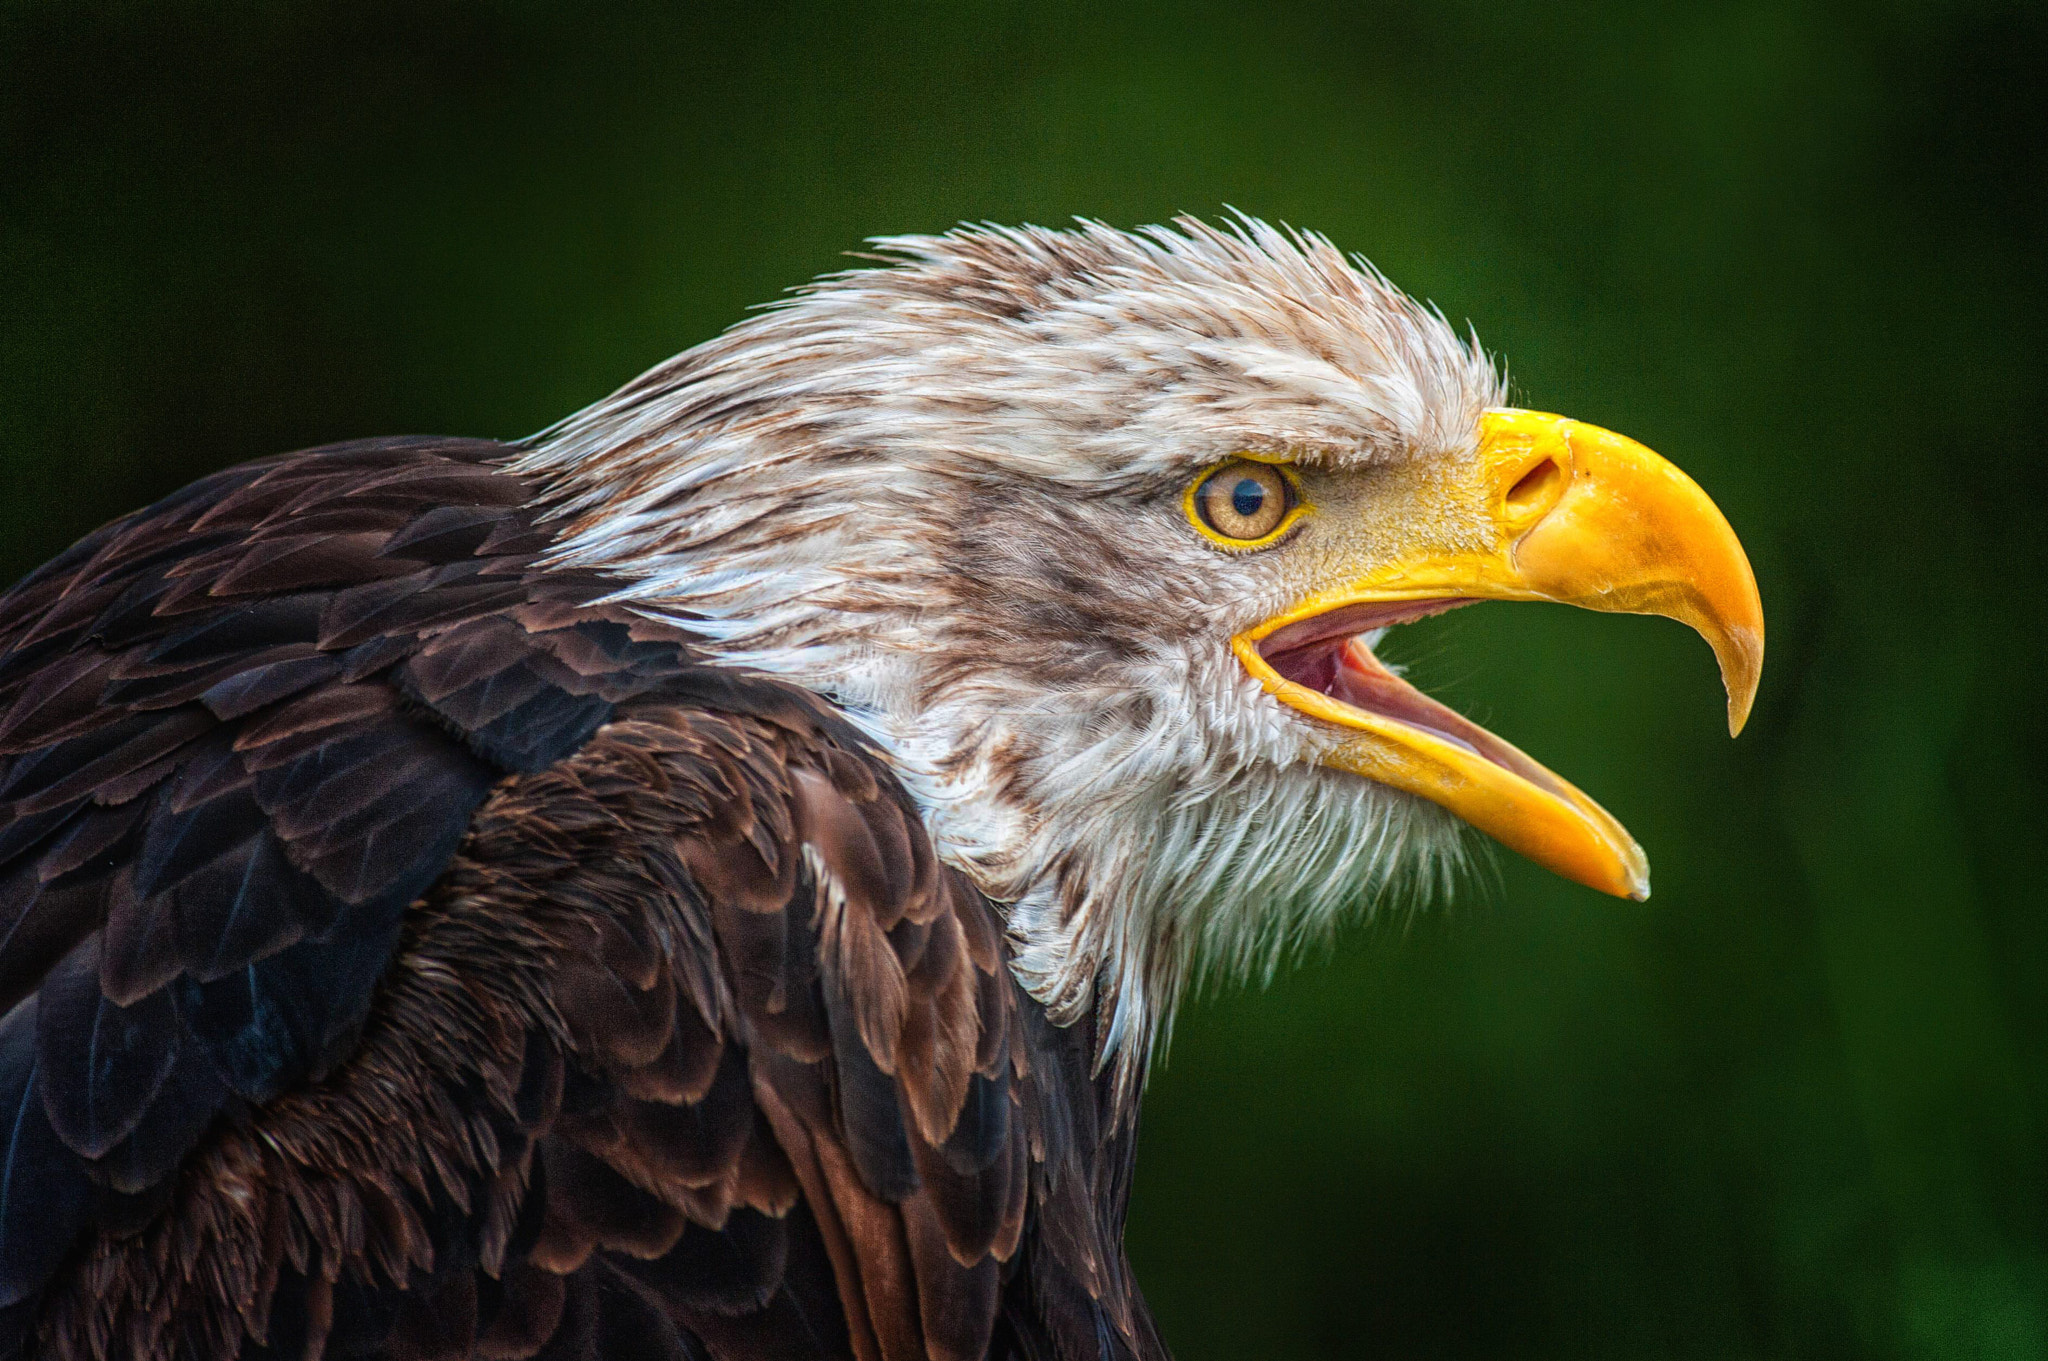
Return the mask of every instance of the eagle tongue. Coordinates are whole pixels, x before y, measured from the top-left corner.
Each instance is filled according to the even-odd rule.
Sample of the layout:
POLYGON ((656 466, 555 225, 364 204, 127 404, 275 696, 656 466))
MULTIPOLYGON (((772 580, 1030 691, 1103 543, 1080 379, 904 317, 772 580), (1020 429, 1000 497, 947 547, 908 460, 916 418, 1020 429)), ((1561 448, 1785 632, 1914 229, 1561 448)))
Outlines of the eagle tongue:
POLYGON ((1333 652, 1334 669, 1323 693, 1348 705, 1387 717, 1446 740, 1552 792, 1560 792, 1554 776, 1511 745, 1415 688, 1386 668, 1363 638, 1354 636, 1333 652))

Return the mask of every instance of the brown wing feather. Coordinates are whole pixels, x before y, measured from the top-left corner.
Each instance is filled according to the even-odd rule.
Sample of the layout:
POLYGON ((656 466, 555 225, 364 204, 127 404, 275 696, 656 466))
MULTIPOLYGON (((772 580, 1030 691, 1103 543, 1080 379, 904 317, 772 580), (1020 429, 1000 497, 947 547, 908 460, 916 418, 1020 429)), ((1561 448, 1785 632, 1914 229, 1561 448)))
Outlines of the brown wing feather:
POLYGON ((18 1151, 80 1174, 44 1188, 45 1211, 86 1231, 35 1297, 20 1339, 44 1355, 498 1358, 1160 1356, 1119 1247, 1132 1126, 1091 1079, 1092 1035, 1053 1027, 1013 982, 996 909, 934 854, 913 806, 882 760, 811 695, 692 663, 683 634, 593 604, 604 584, 541 570, 524 489, 465 449, 383 444, 214 479, 98 536, 15 589, 0 610, 0 745, 12 808, 0 817, 0 915, 15 914, 0 973, 58 1037, 125 1025, 120 1088, 41 1086, 33 1033, 0 1031, 0 1094, 50 1132, 18 1151), (198 1041, 151 1046, 149 1035, 190 1036, 198 1001, 181 992, 319 939, 394 884, 411 900, 371 959, 359 1019, 322 1015, 315 1061, 259 1082, 198 1041), (422 770, 475 771, 475 812, 422 770), (391 866, 441 856, 421 897, 391 866), (432 830, 454 807, 461 841, 436 852, 432 830), (253 875, 268 887, 256 912, 235 887, 253 875))

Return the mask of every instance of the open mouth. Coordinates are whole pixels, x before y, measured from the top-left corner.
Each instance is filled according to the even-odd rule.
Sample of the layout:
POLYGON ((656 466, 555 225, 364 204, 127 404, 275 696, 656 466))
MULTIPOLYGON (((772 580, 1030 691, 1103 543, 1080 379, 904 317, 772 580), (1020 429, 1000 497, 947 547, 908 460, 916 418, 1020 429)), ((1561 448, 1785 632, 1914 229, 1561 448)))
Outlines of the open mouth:
POLYGON ((1273 698, 1325 726, 1330 738, 1318 761, 1437 803, 1476 828, 1570 879, 1618 896, 1642 899, 1648 895, 1648 868, 1643 852, 1617 820, 1581 791, 1509 743, 1416 689, 1379 660, 1372 647, 1381 630, 1475 602, 1478 596, 1424 595, 1410 599, 1340 599, 1319 610, 1291 612, 1232 639, 1240 663, 1273 698))
POLYGON ((1368 602, 1341 607, 1285 626, 1255 643, 1258 653, 1280 678, 1321 695, 1334 703, 1399 724, 1452 744, 1555 796, 1564 797, 1569 786, 1507 742, 1415 688, 1381 662, 1373 649, 1381 633, 1390 628, 1479 602, 1472 599, 1443 598, 1392 602, 1368 602))

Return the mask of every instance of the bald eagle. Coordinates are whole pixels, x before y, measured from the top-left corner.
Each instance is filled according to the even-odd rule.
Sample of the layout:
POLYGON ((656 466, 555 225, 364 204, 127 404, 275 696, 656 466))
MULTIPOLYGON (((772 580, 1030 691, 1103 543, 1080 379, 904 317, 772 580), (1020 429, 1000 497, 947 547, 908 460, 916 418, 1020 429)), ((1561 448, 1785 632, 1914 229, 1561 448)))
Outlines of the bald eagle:
POLYGON ((1763 626, 1753 576, 1729 525, 1695 484, 1642 446, 1592 425, 1510 407, 1487 355, 1326 239, 1246 220, 1135 231, 976 228, 898 239, 523 442, 391 437, 231 467, 95 532, 0 598, 0 1356, 234 1358, 1163 1357, 1121 1245, 1142 1075, 1194 970, 1255 971, 1347 909, 1454 867, 1463 824, 1600 891, 1643 898, 1647 865, 1623 827, 1570 783, 1406 683, 1373 652, 1383 629, 1478 599, 1533 599, 1677 617, 1713 644, 1739 729, 1759 677, 1763 626))

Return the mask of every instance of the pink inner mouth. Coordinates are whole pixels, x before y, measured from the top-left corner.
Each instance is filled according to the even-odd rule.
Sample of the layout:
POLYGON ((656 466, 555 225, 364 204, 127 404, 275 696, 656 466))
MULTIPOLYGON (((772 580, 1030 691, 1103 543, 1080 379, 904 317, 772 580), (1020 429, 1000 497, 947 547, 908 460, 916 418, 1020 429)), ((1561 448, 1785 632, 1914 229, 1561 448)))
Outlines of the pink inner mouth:
POLYGON ((1278 630, 1258 643, 1261 655, 1279 676, 1349 706, 1385 717, 1452 743, 1555 795, 1565 795, 1555 777, 1504 741, 1408 684, 1379 661, 1362 634, 1438 614, 1476 601, 1457 598, 1347 605, 1278 630))

